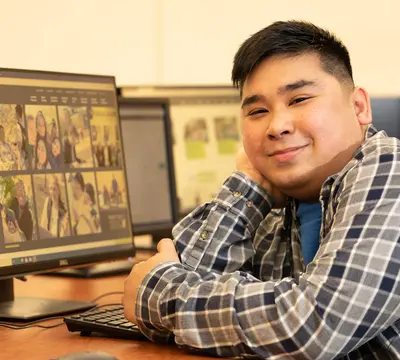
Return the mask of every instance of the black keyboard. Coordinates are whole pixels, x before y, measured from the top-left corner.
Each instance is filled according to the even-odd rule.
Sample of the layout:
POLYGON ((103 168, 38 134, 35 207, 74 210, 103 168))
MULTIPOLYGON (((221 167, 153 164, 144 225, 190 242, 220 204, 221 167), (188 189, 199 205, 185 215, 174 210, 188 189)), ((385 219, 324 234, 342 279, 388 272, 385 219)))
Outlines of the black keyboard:
POLYGON ((77 315, 69 316, 64 318, 64 322, 66 323, 67 327, 70 332, 80 332, 82 336, 89 336, 93 333, 99 334, 107 337, 122 338, 127 339, 142 340, 147 339, 141 333, 137 327, 137 326, 127 320, 124 315, 123 306, 115 306, 108 308, 102 308, 95 310, 90 310, 84 313, 77 315))

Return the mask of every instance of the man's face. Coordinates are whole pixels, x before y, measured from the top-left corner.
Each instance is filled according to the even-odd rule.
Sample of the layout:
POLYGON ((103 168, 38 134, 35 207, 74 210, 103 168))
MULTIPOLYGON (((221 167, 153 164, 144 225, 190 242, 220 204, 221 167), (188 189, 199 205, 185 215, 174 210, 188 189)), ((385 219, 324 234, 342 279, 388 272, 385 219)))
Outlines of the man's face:
POLYGON ((319 56, 314 54, 306 54, 295 57, 275 57, 262 62, 250 75, 244 84, 242 98, 242 126, 244 147, 247 154, 254 165, 273 185, 286 194, 302 200, 309 200, 318 198, 321 185, 327 177, 341 170, 350 159, 353 153, 363 140, 364 130, 360 123, 365 124, 369 121, 359 115, 359 100, 364 99, 369 109, 368 95, 361 89, 354 89, 349 86, 341 85, 337 79, 323 70, 321 66, 319 56))

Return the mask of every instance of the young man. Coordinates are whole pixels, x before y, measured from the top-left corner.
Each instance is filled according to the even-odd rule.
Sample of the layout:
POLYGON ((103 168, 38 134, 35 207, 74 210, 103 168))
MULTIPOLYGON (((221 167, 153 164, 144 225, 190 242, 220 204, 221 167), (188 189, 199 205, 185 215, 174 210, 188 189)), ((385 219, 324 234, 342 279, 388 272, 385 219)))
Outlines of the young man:
POLYGON ((338 39, 328 32, 309 23, 290 21, 275 23, 252 36, 242 45, 235 57, 232 77, 242 96, 242 126, 244 151, 238 155, 237 170, 224 184, 215 199, 196 210, 176 226, 173 232, 181 263, 171 240, 161 240, 157 255, 135 266, 125 285, 124 305, 126 314, 151 340, 160 341, 175 336, 175 343, 227 357, 258 357, 276 359, 396 359, 400 358, 400 141, 373 129, 368 93, 362 88, 354 86, 348 51, 338 39))

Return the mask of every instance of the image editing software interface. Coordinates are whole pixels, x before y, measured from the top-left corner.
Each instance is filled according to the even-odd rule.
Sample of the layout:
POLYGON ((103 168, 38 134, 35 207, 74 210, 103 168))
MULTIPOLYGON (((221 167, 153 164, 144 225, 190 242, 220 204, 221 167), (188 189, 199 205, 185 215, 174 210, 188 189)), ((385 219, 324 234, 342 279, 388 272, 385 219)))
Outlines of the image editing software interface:
POLYGON ((152 235, 154 244, 163 237, 171 237, 171 230, 178 220, 172 142, 169 115, 169 105, 167 100, 158 99, 133 99, 119 98, 119 107, 122 131, 128 141, 124 141, 124 153, 126 161, 126 168, 134 235, 141 235, 148 234, 152 235))
MULTIPOLYGON (((134 255, 131 218, 114 77, 81 75, 0 69, 0 280, 0 317, 14 317, 6 311, 28 313, 34 304, 31 300, 19 308, 17 298, 13 299, 13 277, 26 274, 61 268, 67 265, 89 264, 98 261, 125 258, 134 255)), ((58 303, 58 312, 63 309, 58 303)))

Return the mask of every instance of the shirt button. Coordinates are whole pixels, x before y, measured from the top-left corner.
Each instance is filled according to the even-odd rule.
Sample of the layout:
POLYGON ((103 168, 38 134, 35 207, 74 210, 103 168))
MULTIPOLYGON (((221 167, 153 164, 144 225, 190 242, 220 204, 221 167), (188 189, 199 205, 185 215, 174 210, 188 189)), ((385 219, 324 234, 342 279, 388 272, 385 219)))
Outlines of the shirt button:
POLYGON ((249 208, 253 206, 253 202, 251 200, 247 200, 249 201, 246 201, 246 206, 249 208))
POLYGON ((238 198, 242 196, 242 193, 238 191, 235 191, 233 194, 234 197, 238 198))
POLYGON ((206 240, 208 237, 208 233, 205 231, 201 233, 201 239, 206 240))

